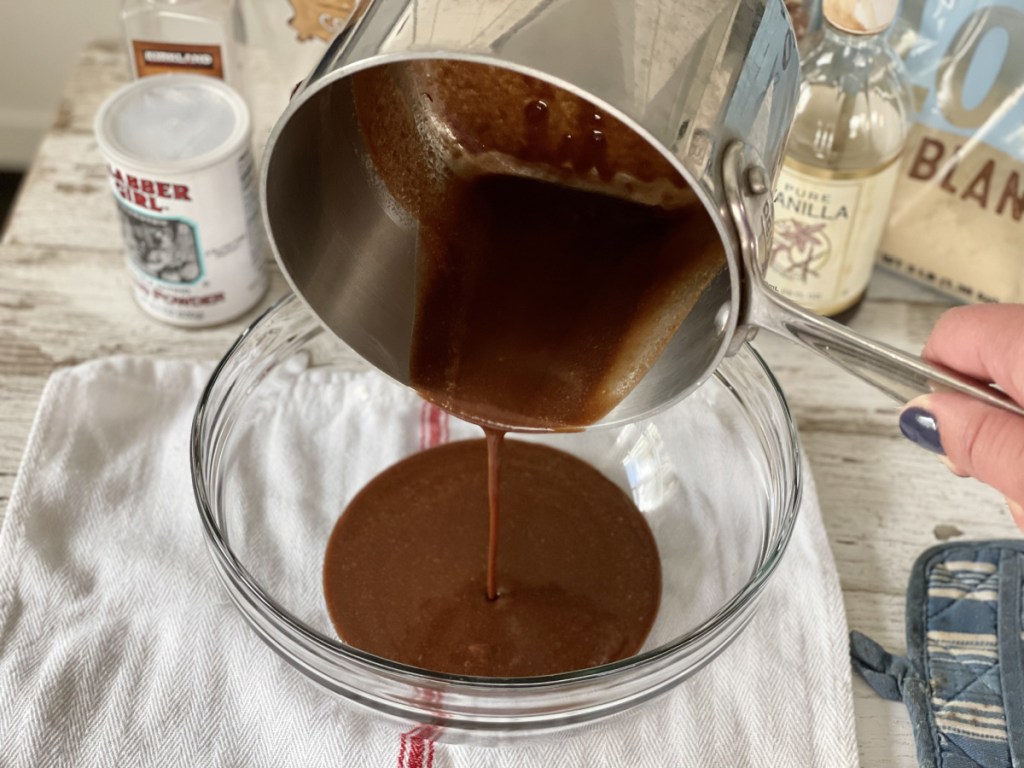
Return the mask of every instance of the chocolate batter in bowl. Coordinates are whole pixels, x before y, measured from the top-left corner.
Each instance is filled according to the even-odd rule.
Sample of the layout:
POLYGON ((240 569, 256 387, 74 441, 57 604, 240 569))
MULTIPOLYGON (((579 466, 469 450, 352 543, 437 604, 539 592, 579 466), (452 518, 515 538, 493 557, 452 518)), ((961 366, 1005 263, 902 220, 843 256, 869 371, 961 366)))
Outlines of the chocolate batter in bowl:
MULTIPOLYGON (((661 602, 649 636, 638 652, 618 661, 572 672, 535 677, 496 678, 437 673, 369 654, 339 641, 325 607, 321 569, 325 545, 341 510, 373 477, 396 459, 419 451, 416 435, 403 433, 394 424, 416 425, 422 403, 408 390, 376 374, 371 382, 359 357, 328 334, 299 301, 290 296, 268 312, 241 337, 214 373, 197 410, 192 437, 192 470, 197 502, 214 566, 232 600, 263 641, 316 684, 389 719, 402 731, 412 722, 439 725, 443 739, 488 744, 512 737, 550 735, 632 708, 679 684, 714 658, 745 628, 788 543, 801 497, 799 450, 789 411, 770 373, 749 347, 725 361, 713 377, 686 399, 651 419, 576 433, 508 436, 578 456, 625 493, 642 513, 658 545, 662 579, 661 602), (390 420, 390 428, 372 420, 373 409, 390 420)), ((450 420, 450 439, 479 438, 479 429, 450 420)), ((269 663, 257 654, 252 663, 269 663)))

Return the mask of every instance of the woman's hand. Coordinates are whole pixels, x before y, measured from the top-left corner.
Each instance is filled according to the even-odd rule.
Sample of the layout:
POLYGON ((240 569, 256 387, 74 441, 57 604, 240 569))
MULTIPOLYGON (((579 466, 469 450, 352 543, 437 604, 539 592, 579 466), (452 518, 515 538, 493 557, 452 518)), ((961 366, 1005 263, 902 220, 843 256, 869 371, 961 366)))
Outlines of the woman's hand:
MULTIPOLYGON (((935 393, 916 398, 906 405, 900 415, 901 432, 914 442, 945 457, 951 470, 959 475, 976 477, 1004 494, 1017 526, 1024 529, 1024 418, 983 404, 964 395, 952 393, 935 393)), ((1024 305, 994 304, 957 307, 943 314, 930 334, 922 356, 928 360, 981 381, 995 383, 1017 403, 1024 405, 1024 305)))

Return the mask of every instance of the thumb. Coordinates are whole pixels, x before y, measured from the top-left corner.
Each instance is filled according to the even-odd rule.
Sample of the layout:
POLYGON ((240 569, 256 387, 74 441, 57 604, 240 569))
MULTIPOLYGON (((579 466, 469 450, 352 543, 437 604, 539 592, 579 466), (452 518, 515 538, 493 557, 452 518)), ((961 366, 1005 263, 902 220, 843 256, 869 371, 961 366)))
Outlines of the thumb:
POLYGON ((1004 494, 1019 509, 1024 499, 1024 418, 995 408, 963 395, 952 393, 935 393, 916 398, 904 407, 900 415, 900 428, 904 435, 919 445, 946 457, 956 473, 973 476, 1004 494))

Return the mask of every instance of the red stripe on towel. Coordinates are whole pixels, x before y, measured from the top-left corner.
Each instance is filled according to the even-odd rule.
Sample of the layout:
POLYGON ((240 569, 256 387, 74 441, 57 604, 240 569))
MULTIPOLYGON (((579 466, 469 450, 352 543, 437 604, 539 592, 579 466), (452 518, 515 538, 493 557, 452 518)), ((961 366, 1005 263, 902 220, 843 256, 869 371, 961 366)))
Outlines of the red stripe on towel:
POLYGON ((430 448, 448 442, 448 424, 449 418, 447 413, 431 403, 425 402, 421 405, 420 418, 420 425, 419 444, 421 449, 430 448))
POLYGON ((435 748, 435 739, 440 729, 435 726, 427 725, 416 727, 400 735, 400 748, 397 766, 401 768, 432 768, 435 748))

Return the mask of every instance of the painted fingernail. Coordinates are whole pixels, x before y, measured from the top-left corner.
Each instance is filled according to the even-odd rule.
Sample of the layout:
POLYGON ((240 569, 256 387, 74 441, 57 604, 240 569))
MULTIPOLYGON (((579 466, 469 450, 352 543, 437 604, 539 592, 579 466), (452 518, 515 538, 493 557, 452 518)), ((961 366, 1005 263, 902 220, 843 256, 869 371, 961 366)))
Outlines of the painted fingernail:
POLYGON ((902 434, 920 447, 937 454, 944 455, 944 451, 942 447, 936 420, 930 412, 918 407, 911 407, 904 410, 900 415, 899 423, 902 434))

